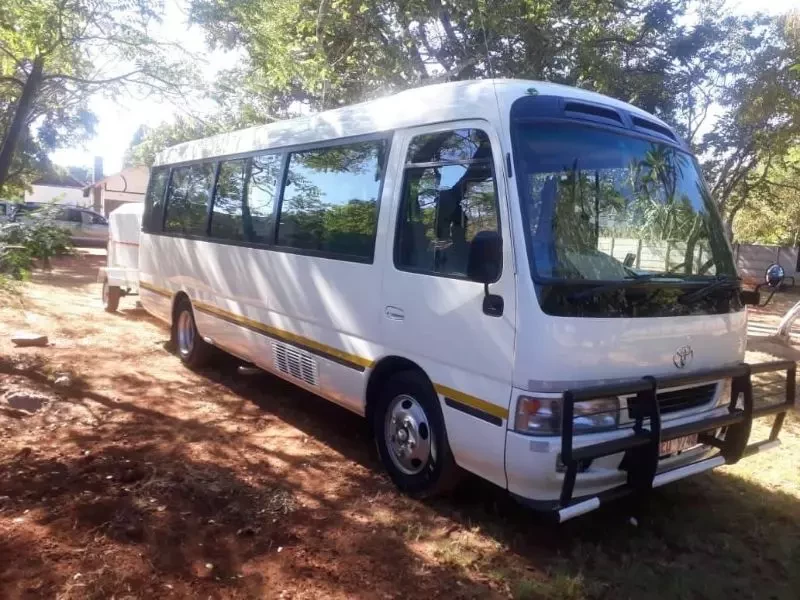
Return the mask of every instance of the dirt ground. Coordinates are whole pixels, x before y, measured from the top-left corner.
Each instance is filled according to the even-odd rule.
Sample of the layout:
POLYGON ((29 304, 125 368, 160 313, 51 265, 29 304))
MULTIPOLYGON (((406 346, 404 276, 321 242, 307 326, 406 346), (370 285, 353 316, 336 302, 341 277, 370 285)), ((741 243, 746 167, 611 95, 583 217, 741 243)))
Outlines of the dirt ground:
MULTIPOLYGON (((514 503, 503 491, 471 477, 450 497, 421 503, 398 494, 382 471, 362 419, 266 374, 240 374, 233 365, 195 374, 165 348, 169 332, 126 297, 118 314, 104 313, 95 274, 104 261, 103 251, 93 250, 56 262, 51 273, 37 273, 19 298, 0 291, 0 395, 7 400, 0 411, 0 598, 563 598, 799 598, 800 590, 800 422, 795 414, 788 419, 782 449, 656 491, 649 506, 634 513, 622 503, 557 527, 514 503), (15 349, 9 334, 22 329, 47 333, 52 344, 47 348, 15 349)), ((782 307, 796 299, 784 293, 774 309, 753 311, 754 328, 762 333, 774 324, 782 307)), ((796 358, 800 352, 754 336, 756 359, 776 352, 796 358)))

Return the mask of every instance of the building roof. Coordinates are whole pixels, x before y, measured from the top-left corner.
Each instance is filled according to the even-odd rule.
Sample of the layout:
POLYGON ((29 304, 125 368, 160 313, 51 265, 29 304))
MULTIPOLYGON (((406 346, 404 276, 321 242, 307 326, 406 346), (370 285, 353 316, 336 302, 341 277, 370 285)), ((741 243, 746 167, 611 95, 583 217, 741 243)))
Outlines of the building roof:
POLYGON ((70 175, 56 172, 48 172, 43 175, 32 182, 33 185, 74 188, 83 188, 85 183, 79 181, 70 175))
POLYGON ((622 109, 669 127, 654 116, 631 105, 597 93, 558 84, 527 80, 487 80, 451 82, 415 88, 382 98, 337 109, 183 143, 163 150, 156 158, 155 165, 171 164, 219 156, 226 156, 267 149, 367 134, 447 121, 481 117, 495 121, 499 117, 498 108, 507 114, 513 101, 529 93, 532 88, 539 95, 555 96, 598 103, 622 109))
POLYGON ((127 167, 116 173, 105 175, 102 179, 83 186, 85 192, 94 187, 102 186, 111 179, 120 178, 123 180, 125 186, 127 187, 127 181, 126 176, 136 171, 149 171, 148 166, 138 165, 140 166, 127 167))

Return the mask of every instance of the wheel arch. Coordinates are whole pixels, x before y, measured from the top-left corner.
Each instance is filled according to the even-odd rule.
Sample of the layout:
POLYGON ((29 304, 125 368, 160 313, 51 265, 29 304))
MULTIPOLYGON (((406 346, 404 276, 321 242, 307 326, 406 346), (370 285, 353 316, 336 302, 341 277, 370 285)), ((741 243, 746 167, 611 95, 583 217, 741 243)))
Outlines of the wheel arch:
MULTIPOLYGON (((182 291, 178 291, 172 298, 172 305, 170 313, 171 317, 171 325, 175 322, 176 313, 179 306, 183 300, 188 301, 191 307, 192 303, 191 300, 186 292, 182 291)), ((192 305, 192 311, 194 308, 192 305)))
POLYGON ((415 362, 411 360, 400 356, 392 355, 381 358, 375 365, 370 373, 366 388, 365 399, 365 415, 368 425, 372 430, 373 420, 373 413, 377 397, 382 387, 394 374, 404 371, 415 371, 421 374, 429 383, 434 394, 436 394, 433 382, 423 368, 415 362))

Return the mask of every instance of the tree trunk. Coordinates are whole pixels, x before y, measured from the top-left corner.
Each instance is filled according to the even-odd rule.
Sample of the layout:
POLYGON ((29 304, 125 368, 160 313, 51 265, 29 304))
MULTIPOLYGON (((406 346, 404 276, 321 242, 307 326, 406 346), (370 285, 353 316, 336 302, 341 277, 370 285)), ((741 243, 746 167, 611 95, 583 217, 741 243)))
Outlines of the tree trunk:
POLYGON ((3 188, 9 173, 16 148, 37 95, 42 81, 44 61, 44 56, 38 56, 34 59, 31 71, 26 80, 4 139, 0 148, 0 189, 3 188))

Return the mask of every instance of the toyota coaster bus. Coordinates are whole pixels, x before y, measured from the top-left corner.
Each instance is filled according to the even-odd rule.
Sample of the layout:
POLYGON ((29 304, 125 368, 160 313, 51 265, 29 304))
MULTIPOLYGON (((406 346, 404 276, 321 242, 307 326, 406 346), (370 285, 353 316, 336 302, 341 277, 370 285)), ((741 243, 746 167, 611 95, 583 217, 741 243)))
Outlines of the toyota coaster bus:
POLYGON ((152 170, 140 243, 140 294, 145 309, 170 325, 180 359, 197 368, 225 351, 369 419, 383 464, 400 490, 421 497, 450 487, 462 469, 483 477, 534 507, 554 512, 560 521, 588 512, 616 496, 637 494, 775 445, 785 412, 794 399, 794 363, 744 364, 748 304, 759 294, 742 290, 722 224, 693 155, 668 125, 634 106, 582 90, 534 81, 490 80, 428 86, 357 105, 177 145, 160 153, 152 170), (781 402, 762 405, 750 376, 767 371, 784 378, 781 402), (752 420, 775 414, 773 433, 761 443, 749 443, 752 420))

